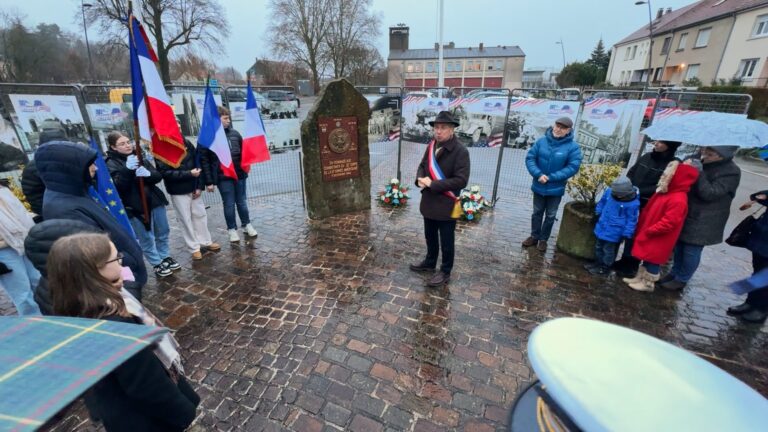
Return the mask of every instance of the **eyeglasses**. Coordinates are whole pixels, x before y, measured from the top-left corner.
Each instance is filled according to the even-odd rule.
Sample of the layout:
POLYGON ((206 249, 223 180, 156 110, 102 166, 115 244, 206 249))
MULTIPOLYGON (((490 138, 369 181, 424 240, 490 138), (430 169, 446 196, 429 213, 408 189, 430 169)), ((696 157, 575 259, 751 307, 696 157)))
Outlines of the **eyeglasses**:
POLYGON ((124 257, 123 253, 122 252, 118 252, 115 259, 109 260, 104 263, 104 266, 108 265, 109 263, 117 261, 119 265, 122 265, 122 261, 124 257))

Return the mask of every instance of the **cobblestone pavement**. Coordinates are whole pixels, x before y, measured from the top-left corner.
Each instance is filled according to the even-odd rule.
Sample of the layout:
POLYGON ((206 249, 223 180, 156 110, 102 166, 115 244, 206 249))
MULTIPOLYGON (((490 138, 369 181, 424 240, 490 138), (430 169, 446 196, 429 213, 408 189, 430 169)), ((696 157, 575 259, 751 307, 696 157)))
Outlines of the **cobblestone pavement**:
MULTIPOLYGON (((215 240, 225 245, 219 253, 207 253, 202 261, 192 262, 184 251, 177 226, 172 227, 172 246, 184 269, 173 277, 151 281, 145 289, 146 304, 176 332, 186 358, 185 367, 202 399, 196 430, 303 431, 465 430, 470 431, 504 430, 508 410, 519 389, 534 378, 525 354, 528 335, 539 324, 554 317, 579 316, 594 318, 633 328, 686 348, 721 367, 768 396, 767 326, 743 325, 725 314, 725 307, 740 300, 725 289, 726 283, 751 273, 744 255, 727 254, 727 249, 705 248, 702 267, 683 293, 637 293, 624 286, 618 279, 591 277, 581 269, 581 262, 550 249, 546 254, 519 246, 528 233, 530 202, 526 199, 502 201, 477 224, 460 224, 457 233, 457 257, 452 280, 447 289, 425 288, 425 277, 408 271, 407 264, 420 260, 425 249, 417 199, 403 209, 392 210, 374 206, 372 210, 309 222, 298 195, 250 202, 259 239, 228 244, 220 208, 209 209, 215 240)), ((89 422, 81 404, 77 404, 59 420, 54 430, 99 430, 89 422)), ((13 312, 6 299, 0 309, 5 314, 13 312)))

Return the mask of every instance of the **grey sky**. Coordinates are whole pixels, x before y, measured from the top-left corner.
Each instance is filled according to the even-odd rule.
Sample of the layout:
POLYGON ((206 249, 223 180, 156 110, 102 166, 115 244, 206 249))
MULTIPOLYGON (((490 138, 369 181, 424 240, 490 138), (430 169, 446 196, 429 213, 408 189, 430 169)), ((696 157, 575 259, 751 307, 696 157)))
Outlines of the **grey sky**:
MULTIPOLYGON (((633 0, 445 0, 445 42, 454 41, 457 46, 475 46, 483 41, 487 46, 506 45, 519 45, 526 54, 525 67, 562 67, 561 46, 554 43, 562 37, 567 62, 585 60, 601 36, 608 47, 648 22, 647 5, 636 6, 633 0)), ((220 0, 230 24, 231 36, 225 43, 227 54, 217 61, 218 66, 233 66, 242 72, 251 65, 255 57, 273 57, 266 46, 266 29, 269 13, 266 0, 220 0)), ((410 48, 430 48, 437 40, 437 0, 373 0, 373 10, 381 14, 382 33, 376 45, 386 60, 388 47, 387 27, 399 23, 410 25, 410 48)), ((82 31, 82 23, 74 18, 80 7, 80 0, 0 0, 0 10, 15 9, 27 16, 25 22, 30 27, 42 22, 55 23, 70 31, 82 31)), ((661 7, 677 9, 694 1, 690 0, 652 0, 653 14, 661 7)), ((89 30, 89 38, 96 41, 99 36, 94 28, 89 30)))

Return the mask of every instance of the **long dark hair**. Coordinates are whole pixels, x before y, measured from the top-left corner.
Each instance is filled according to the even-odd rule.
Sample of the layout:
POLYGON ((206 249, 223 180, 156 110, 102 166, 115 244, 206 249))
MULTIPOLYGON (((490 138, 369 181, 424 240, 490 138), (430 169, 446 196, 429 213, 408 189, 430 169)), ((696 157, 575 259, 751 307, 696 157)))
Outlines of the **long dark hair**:
POLYGON ((91 318, 100 318, 112 315, 129 316, 121 294, 115 290, 110 281, 100 274, 99 269, 103 267, 110 258, 111 250, 109 236, 101 233, 80 233, 59 238, 51 247, 47 260, 48 283, 52 297, 53 307, 55 315, 91 318))

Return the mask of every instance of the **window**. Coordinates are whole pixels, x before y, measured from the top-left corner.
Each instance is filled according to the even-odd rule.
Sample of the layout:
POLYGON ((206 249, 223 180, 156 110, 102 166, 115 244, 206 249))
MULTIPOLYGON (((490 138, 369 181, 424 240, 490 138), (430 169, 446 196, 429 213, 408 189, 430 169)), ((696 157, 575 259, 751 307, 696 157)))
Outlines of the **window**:
POLYGON ((636 44, 635 46, 634 44, 631 57, 631 60, 634 60, 636 56, 637 48, 638 48, 636 44))
POLYGON ((492 60, 487 60, 486 63, 486 69, 489 70, 494 70, 494 61, 492 60))
POLYGON ((708 42, 711 31, 711 28, 705 28, 707 29, 703 29, 699 30, 696 41, 694 47, 695 48, 707 47, 708 42))
POLYGON ((684 50, 686 45, 688 33, 682 33, 680 37, 680 38, 677 49, 679 51, 684 50))
POLYGON ((698 76, 699 64, 690 64, 688 67, 685 78, 687 80, 689 80, 698 76))
POLYGON ((462 70, 463 62, 461 61, 456 61, 455 63, 454 70, 457 71, 457 72, 462 70))
POLYGON ((426 72, 429 73, 433 73, 434 71, 434 63, 432 62, 427 62, 426 65, 426 72))
POLYGON ((755 27, 752 36, 755 37, 759 37, 768 36, 768 14, 757 17, 755 27))
POLYGON ((406 63, 406 72, 410 72, 409 73, 414 71, 414 67, 413 63, 406 63))
POLYGON ((671 45, 672 37, 666 37, 664 40, 661 52, 662 55, 665 55, 669 53, 669 50, 671 45))
POLYGON ((503 60, 496 60, 495 63, 495 69, 498 70, 503 70, 502 61, 503 60))
POLYGON ((466 71, 470 71, 473 70, 473 61, 468 60, 467 62, 466 60, 465 69, 466 71))
POLYGON ((625 73, 623 70, 620 74, 620 77, 619 82, 622 83, 624 82, 625 73))
POLYGON ((423 68, 423 63, 420 62, 415 64, 415 72, 422 72, 423 68))
POLYGON ((625 59, 625 61, 629 59, 631 51, 631 47, 627 47, 625 54, 624 61, 625 59))
POLYGON ((453 62, 449 61, 447 63, 446 61, 446 66, 445 71, 448 72, 452 72, 453 70, 453 62))
POLYGON ((738 72, 738 76, 743 79, 746 78, 752 78, 759 59, 754 58, 752 59, 745 59, 741 61, 738 72))

